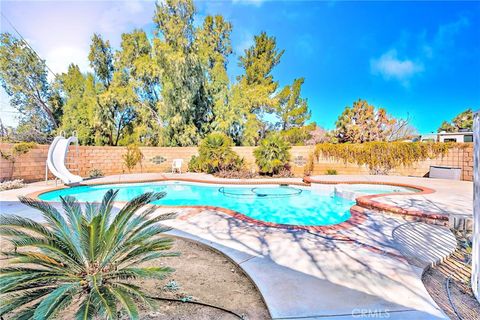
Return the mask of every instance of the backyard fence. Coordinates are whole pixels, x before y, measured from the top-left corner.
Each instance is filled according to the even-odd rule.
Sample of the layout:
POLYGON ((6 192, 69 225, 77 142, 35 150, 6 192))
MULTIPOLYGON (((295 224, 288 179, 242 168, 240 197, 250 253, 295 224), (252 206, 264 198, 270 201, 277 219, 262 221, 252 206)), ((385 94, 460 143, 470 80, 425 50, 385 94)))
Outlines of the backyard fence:
MULTIPOLYGON (((125 165, 122 157, 126 152, 126 147, 90 146, 79 146, 77 155, 76 147, 71 147, 71 153, 67 158, 68 166, 74 174, 78 174, 84 177, 88 177, 90 172, 95 169, 102 171, 104 175, 120 174, 129 172, 125 165)), ((473 144, 469 144, 460 144, 450 149, 445 156, 434 159, 418 162, 411 166, 397 168, 389 173, 393 175, 416 176, 425 176, 429 171, 431 165, 437 165, 461 168, 461 180, 473 181, 473 144)), ((0 180, 11 179, 23 179, 27 182, 43 180, 45 176, 45 162, 47 157, 48 145, 37 145, 27 153, 17 157, 14 164, 10 161, 0 158, 0 180)), ((132 173, 147 172, 161 173, 171 171, 172 159, 183 159, 183 170, 187 171, 188 163, 192 156, 197 154, 197 147, 140 147, 143 157, 141 163, 131 170, 132 173)), ((356 175, 360 174, 369 175, 369 168, 322 156, 317 160, 315 159, 311 173, 313 175, 322 175, 328 173, 347 174, 356 175)), ((304 175, 305 169, 314 150, 314 146, 294 146, 291 150, 291 168, 295 176, 300 177, 304 175)), ((254 147, 236 147, 232 148, 244 159, 248 170, 257 170, 253 153, 254 147)), ((12 148, 12 144, 0 144, 0 150, 7 151, 12 148)))

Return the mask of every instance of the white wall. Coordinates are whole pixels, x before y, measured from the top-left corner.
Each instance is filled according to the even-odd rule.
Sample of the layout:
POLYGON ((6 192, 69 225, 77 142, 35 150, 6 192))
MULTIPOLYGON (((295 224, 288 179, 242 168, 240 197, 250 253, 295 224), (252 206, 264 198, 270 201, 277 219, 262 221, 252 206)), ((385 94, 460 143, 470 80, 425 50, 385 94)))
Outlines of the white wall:
POLYGON ((480 109, 475 113, 474 120, 474 194, 474 224, 473 241, 472 264, 472 288, 477 299, 480 301, 480 109))
MULTIPOLYGON (((439 137, 439 142, 445 142, 446 139, 456 139, 455 142, 461 143, 465 142, 465 134, 441 134, 440 132, 439 137)), ((470 135, 471 137, 471 134, 467 134, 470 135)))

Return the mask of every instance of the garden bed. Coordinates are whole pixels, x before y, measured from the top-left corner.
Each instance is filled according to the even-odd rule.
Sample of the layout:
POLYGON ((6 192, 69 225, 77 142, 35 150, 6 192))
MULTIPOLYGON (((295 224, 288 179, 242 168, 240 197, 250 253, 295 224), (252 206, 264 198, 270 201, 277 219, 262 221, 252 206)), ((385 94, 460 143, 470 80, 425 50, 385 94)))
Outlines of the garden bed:
MULTIPOLYGON (((136 283, 152 296, 197 301, 217 306, 245 316, 245 319, 270 319, 267 309, 258 291, 249 278, 233 263, 223 255, 203 245, 177 237, 172 250, 182 254, 178 257, 164 258, 146 263, 145 266, 168 266, 177 270, 164 280, 137 281, 136 283)), ((140 318, 153 320, 168 319, 184 320, 191 319, 239 319, 223 311, 212 308, 189 303, 160 301, 157 310, 150 310, 142 307, 140 318)), ((10 245, 5 239, 0 238, 3 249, 10 249, 10 245)), ((73 313, 66 311, 65 318, 73 318, 73 313)), ((0 267, 6 267, 5 260, 0 260, 0 267)), ((8 315, 5 319, 9 319, 8 315)))

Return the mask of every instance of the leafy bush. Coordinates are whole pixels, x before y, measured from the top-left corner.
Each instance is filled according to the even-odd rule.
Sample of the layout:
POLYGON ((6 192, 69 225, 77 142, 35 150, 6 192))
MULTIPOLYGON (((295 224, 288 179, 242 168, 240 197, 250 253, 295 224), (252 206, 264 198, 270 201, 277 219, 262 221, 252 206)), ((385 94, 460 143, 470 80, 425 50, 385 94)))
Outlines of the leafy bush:
POLYGON ((358 165, 367 165, 371 174, 386 174, 397 167, 404 166, 409 166, 416 162, 445 155, 452 144, 445 143, 407 142, 368 142, 360 144, 334 144, 328 143, 318 144, 315 149, 315 154, 317 158, 321 155, 344 161, 346 163, 355 163, 358 165))
POLYGON ((243 165, 243 159, 238 156, 232 149, 233 143, 232 139, 223 133, 215 132, 206 136, 200 143, 198 151, 200 155, 192 157, 189 163, 189 170, 195 172, 216 173, 222 171, 238 171, 242 169, 243 165))
POLYGON ((25 186, 25 184, 23 181, 23 179, 14 179, 16 180, 12 180, 0 182, 0 191, 4 191, 8 190, 21 188, 25 186))
POLYGON ((124 163, 127 168, 129 172, 143 159, 143 155, 140 149, 137 145, 133 144, 127 146, 127 151, 122 157, 124 161, 124 163))
POLYGON ((314 129, 312 126, 306 126, 302 127, 294 127, 287 130, 284 130, 280 132, 286 141, 292 145, 305 145, 307 141, 311 139, 312 137, 313 136, 309 133, 314 129))
POLYGON ((254 150, 254 154, 260 173, 272 175, 278 174, 282 170, 288 169, 288 165, 290 158, 290 153, 289 151, 291 147, 279 133, 272 133, 264 139, 260 141, 260 145, 254 150))
POLYGON ((93 168, 95 169, 90 170, 89 175, 90 178, 96 178, 103 177, 104 175, 104 173, 99 169, 93 168))
POLYGON ((244 169, 240 169, 242 170, 225 170, 219 171, 214 175, 221 178, 234 179, 249 179, 254 178, 258 175, 254 172, 244 169))
POLYGON ((1 303, 0 316, 10 315, 16 319, 50 319, 55 317, 62 318, 59 313, 67 307, 75 308, 77 319, 92 319, 98 317, 109 319, 117 319, 117 307, 124 311, 133 319, 138 319, 138 302, 151 302, 141 287, 133 284, 131 280, 143 280, 149 278, 161 279, 174 270, 168 267, 138 267, 140 263, 177 254, 165 251, 172 247, 173 240, 166 238, 156 238, 157 235, 170 230, 156 223, 173 216, 169 214, 151 217, 156 208, 152 206, 139 213, 147 204, 163 197, 165 193, 146 193, 135 198, 129 202, 115 215, 112 211, 113 203, 118 191, 109 190, 105 195, 101 204, 86 204, 84 210, 74 197, 62 197, 63 214, 47 203, 23 197, 19 200, 24 204, 41 211, 47 224, 41 224, 24 217, 9 215, 0 215, 0 234, 8 236, 15 249, 4 253, 10 265, 0 269, 1 278, 0 297, 1 303))
POLYGON ((337 170, 333 169, 327 169, 325 173, 327 174, 325 175, 336 175, 338 174, 337 170))
POLYGON ((0 156, 4 159, 13 162, 15 162, 17 156, 22 155, 28 153, 31 149, 35 147, 36 144, 33 142, 21 142, 13 145, 12 150, 9 152, 1 151, 0 149, 0 156))

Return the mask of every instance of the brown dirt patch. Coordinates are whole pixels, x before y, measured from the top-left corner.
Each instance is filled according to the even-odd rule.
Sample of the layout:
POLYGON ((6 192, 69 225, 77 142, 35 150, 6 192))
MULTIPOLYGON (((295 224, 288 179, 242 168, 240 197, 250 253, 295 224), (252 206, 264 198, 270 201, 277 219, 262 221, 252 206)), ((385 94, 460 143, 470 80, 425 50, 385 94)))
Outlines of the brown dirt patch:
MULTIPOLYGON (((181 256, 161 260, 165 264, 177 270, 160 283, 147 282, 140 284, 153 295, 172 298, 179 298, 190 297, 194 300, 222 307, 238 314, 245 315, 247 319, 270 319, 267 309, 258 291, 249 278, 244 274, 242 270, 223 255, 201 244, 180 238, 176 238, 175 244, 172 250, 180 252, 181 256), (173 282, 180 287, 176 290, 169 290, 163 286, 173 282)), ((173 319, 177 320, 204 319, 236 319, 235 317, 224 312, 209 308, 185 303, 168 303, 161 302, 158 311, 146 313, 144 319, 173 319)))

